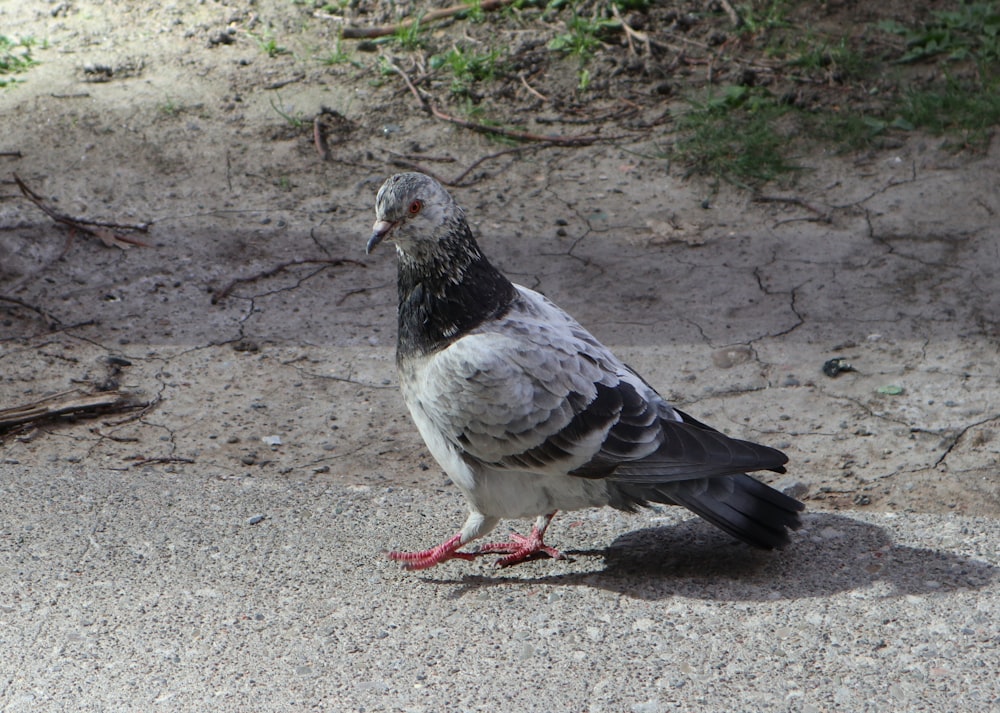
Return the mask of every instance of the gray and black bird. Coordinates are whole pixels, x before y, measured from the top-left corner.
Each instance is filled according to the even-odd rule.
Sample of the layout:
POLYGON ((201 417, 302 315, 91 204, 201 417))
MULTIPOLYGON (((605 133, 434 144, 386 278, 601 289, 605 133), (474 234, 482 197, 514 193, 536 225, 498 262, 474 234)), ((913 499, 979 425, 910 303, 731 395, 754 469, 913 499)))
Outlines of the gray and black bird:
POLYGON ((790 531, 799 527, 803 504, 746 474, 760 469, 783 473, 787 455, 770 447, 728 437, 670 405, 646 382, 561 308, 535 291, 512 283, 488 261, 474 238, 462 209, 438 182, 425 174, 411 172, 394 175, 383 184, 376 197, 376 219, 366 252, 391 239, 398 257, 398 336, 396 362, 402 394, 417 427, 433 456, 469 501, 470 514, 460 531, 436 547, 418 552, 391 552, 388 557, 420 570, 454 558, 468 559, 487 553, 500 553, 503 567, 542 555, 563 557, 542 539, 555 511, 607 506, 630 512, 653 503, 683 506, 750 546, 769 549, 787 545, 790 531), (536 518, 530 536, 514 534, 508 542, 485 544, 470 552, 459 549, 493 530, 502 518, 536 518))

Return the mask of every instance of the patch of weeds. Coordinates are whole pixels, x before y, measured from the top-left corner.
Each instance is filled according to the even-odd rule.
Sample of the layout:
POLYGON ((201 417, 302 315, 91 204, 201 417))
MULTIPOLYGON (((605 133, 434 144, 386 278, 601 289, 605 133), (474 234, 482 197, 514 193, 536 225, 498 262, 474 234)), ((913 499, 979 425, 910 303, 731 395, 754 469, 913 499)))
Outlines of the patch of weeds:
POLYGON ((262 35, 258 35, 253 33, 248 33, 257 43, 259 48, 269 57, 273 58, 282 55, 291 54, 291 51, 278 43, 272 32, 268 31, 262 35))
POLYGON ((567 24, 567 32, 555 36, 548 44, 548 48, 578 59, 579 65, 578 76, 579 80, 578 87, 580 91, 584 91, 589 87, 591 76, 586 65, 602 43, 598 35, 609 29, 618 28, 618 21, 602 17, 588 18, 574 14, 567 24))
POLYGON ((870 146, 891 130, 911 131, 915 128, 910 122, 899 116, 891 120, 868 114, 852 112, 837 113, 833 112, 823 112, 815 114, 799 114, 809 128, 810 135, 835 145, 842 151, 858 150, 870 146))
POLYGON ((481 6, 481 0, 462 0, 468 6, 468 10, 464 11, 464 15, 472 22, 476 24, 481 24, 486 21, 486 15, 481 6))
POLYGON ((170 117, 174 117, 180 114, 183 108, 183 107, 170 97, 168 97, 163 104, 161 104, 159 108, 160 112, 170 117))
POLYGON ((613 4, 621 11, 647 11, 653 3, 653 0, 613 0, 613 4))
POLYGON ((350 64, 356 67, 363 67, 362 63, 355 59, 351 53, 343 51, 340 38, 338 37, 335 48, 326 55, 319 58, 324 65, 331 66, 342 64, 350 64))
POLYGON ((762 183, 776 178, 798 168, 784 158, 789 138, 776 128, 782 117, 790 111, 790 107, 781 104, 765 92, 742 86, 732 86, 720 95, 713 96, 704 102, 692 102, 692 110, 678 118, 677 125, 680 135, 674 145, 673 157, 688 167, 689 172, 721 178, 742 185, 762 183))
POLYGON ((555 36, 548 44, 549 49, 562 52, 579 59, 582 65, 592 57, 594 52, 601 44, 597 34, 609 27, 618 25, 613 21, 601 18, 595 19, 589 19, 575 14, 567 24, 567 32, 555 36))
POLYGON ((274 97, 269 99, 270 107, 291 126, 295 129, 301 129, 309 123, 309 120, 305 119, 300 111, 295 113, 297 114, 292 115, 280 108, 280 95, 276 91, 277 99, 277 104, 274 97))
POLYGON ((446 54, 432 56, 428 62, 431 69, 445 69, 453 75, 450 90, 452 94, 466 96, 470 95, 472 85, 478 82, 493 80, 502 70, 502 63, 499 61, 503 54, 501 50, 495 49, 485 53, 477 53, 456 46, 446 54))
POLYGON ((13 39, 0 34, 0 87, 9 86, 21 80, 15 78, 3 76, 23 72, 38 63, 32 56, 31 49, 37 44, 34 39, 29 37, 18 39, 13 39))
POLYGON ((802 69, 809 74, 820 73, 836 82, 841 83, 849 80, 863 78, 872 72, 872 62, 861 52, 854 50, 849 44, 847 38, 842 38, 838 41, 833 43, 821 40, 806 40, 801 46, 799 53, 788 61, 788 65, 802 69))
POLYGON ((789 22, 787 18, 788 8, 788 0, 767 0, 763 2, 759 1, 742 4, 735 6, 743 23, 741 29, 745 32, 754 35, 770 30, 782 28, 789 26, 789 22))
POLYGON ((930 21, 920 28, 910 28, 892 20, 880 22, 877 27, 883 31, 904 36, 906 43, 906 51, 897 61, 901 63, 910 63, 942 55, 951 60, 977 59, 986 62, 1000 62, 1000 13, 995 2, 964 2, 954 10, 934 12, 930 21))
POLYGON ((402 49, 407 50, 414 50, 422 48, 426 44, 422 33, 421 20, 421 15, 418 15, 412 23, 402 24, 396 31, 393 37, 402 49))
POLYGON ((334 2, 327 2, 319 9, 328 14, 340 14, 350 6, 351 0, 337 0, 334 2))
POLYGON ((957 132, 963 135, 963 145, 978 148, 983 148, 990 138, 993 127, 1000 125, 1000 82, 995 81, 984 87, 971 88, 949 77, 943 87, 931 89, 913 89, 906 92, 900 101, 899 112, 900 118, 915 127, 923 128, 937 135, 957 132))

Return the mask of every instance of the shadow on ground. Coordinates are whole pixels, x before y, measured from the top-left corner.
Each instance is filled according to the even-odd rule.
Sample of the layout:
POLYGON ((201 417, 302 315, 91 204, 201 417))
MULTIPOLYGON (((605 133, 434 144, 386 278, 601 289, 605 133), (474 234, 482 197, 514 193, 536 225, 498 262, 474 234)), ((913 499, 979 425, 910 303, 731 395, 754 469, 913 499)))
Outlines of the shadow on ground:
POLYGON ((458 599, 483 587, 515 583, 596 587, 646 601, 679 597, 724 601, 773 601, 827 596, 845 592, 863 592, 863 596, 885 597, 932 594, 985 587, 997 577, 997 568, 987 562, 941 550, 895 545, 884 528, 840 515, 821 513, 806 516, 806 529, 785 551, 766 552, 739 545, 696 519, 673 526, 647 528, 625 533, 604 550, 571 550, 566 553, 577 560, 594 560, 595 570, 524 578, 515 575, 490 577, 471 575, 458 579, 425 579, 430 583, 463 585, 451 595, 458 599), (597 564, 603 556, 603 568, 597 564))

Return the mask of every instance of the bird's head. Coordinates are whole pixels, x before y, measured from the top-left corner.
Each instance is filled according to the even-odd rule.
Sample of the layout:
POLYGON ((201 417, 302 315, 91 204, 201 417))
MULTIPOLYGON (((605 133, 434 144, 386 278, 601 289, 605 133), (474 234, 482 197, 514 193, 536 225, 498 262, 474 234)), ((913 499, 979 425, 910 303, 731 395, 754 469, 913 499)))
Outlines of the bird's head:
POLYGON ((366 253, 371 253, 376 246, 384 240, 392 240, 402 252, 418 259, 423 255, 434 252, 442 238, 453 234, 458 223, 464 223, 464 214, 449 194, 436 180, 422 173, 409 172, 394 175, 385 181, 378 192, 376 199, 376 220, 373 226, 373 232, 366 245, 366 253))

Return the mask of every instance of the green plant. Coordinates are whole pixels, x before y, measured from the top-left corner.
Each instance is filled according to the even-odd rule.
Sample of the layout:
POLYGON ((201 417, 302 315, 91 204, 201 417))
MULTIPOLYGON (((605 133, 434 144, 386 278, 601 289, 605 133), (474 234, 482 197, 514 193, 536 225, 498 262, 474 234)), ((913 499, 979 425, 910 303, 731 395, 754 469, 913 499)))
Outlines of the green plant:
POLYGON ((903 63, 915 62, 943 55, 950 60, 976 59, 983 62, 1000 62, 1000 13, 995 2, 963 2, 955 10, 934 12, 930 21, 920 28, 910 28, 893 21, 882 21, 877 27, 884 31, 903 36, 906 42, 906 51, 897 61, 903 63))
POLYGON ((16 83, 19 79, 1 76, 23 72, 38 63, 32 56, 31 51, 37 42, 32 38, 13 39, 0 34, 0 88, 16 83))
POLYGON ((160 111, 167 116, 177 116, 182 111, 182 107, 169 96, 160 107, 160 111))
POLYGON ((272 32, 268 31, 262 35, 258 35, 253 33, 248 33, 257 43, 261 50, 270 57, 273 58, 280 55, 291 54, 291 51, 278 43, 272 32))
POLYGON ((969 87, 949 77, 941 88, 907 90, 899 105, 899 117, 912 126, 923 128, 937 135, 956 132, 963 135, 963 145, 982 146, 988 141, 992 128, 1000 124, 1000 82, 995 81, 976 91, 970 91, 969 87))
POLYGON ((788 0, 767 0, 763 2, 759 1, 739 5, 737 9, 742 20, 742 29, 751 34, 757 34, 769 30, 786 27, 790 24, 787 19, 788 0))
POLYGON ((431 56, 429 63, 431 69, 447 69, 452 75, 450 90, 453 94, 468 94, 473 83, 493 80, 500 69, 499 60, 502 55, 501 49, 494 49, 484 53, 477 53, 455 46, 447 54, 431 56))
POLYGON ((871 63, 862 53, 855 50, 849 45, 847 38, 841 38, 836 42, 815 38, 807 38, 800 46, 798 54, 788 61, 789 65, 810 72, 820 72, 841 82, 866 76, 871 70, 871 63))
POLYGON ((590 19, 574 14, 567 24, 567 32, 555 36, 548 44, 549 49, 562 52, 580 59, 581 65, 590 59, 595 51, 601 44, 598 34, 608 28, 617 26, 616 21, 602 18, 590 19))
POLYGON ((421 15, 417 15, 413 22, 400 24, 394 35, 394 38, 401 48, 407 50, 414 50, 422 48, 425 44, 424 36, 422 36, 421 15))
POLYGON ((351 64, 357 67, 363 66, 360 62, 354 59, 351 53, 343 51, 340 38, 338 38, 334 49, 319 59, 324 64, 330 66, 341 64, 351 64))
POLYGON ((591 75, 586 66, 596 50, 602 43, 598 35, 610 28, 615 28, 619 26, 617 20, 598 17, 590 19, 574 14, 567 24, 567 32, 555 36, 548 44, 549 49, 561 52, 578 59, 579 63, 578 76, 578 90, 585 91, 590 86, 591 75))
POLYGON ((468 7, 464 14, 466 15, 471 22, 478 24, 485 22, 486 18, 486 14, 481 7, 481 0, 462 0, 468 7))
POLYGON ((673 147, 672 156, 687 166, 690 172, 725 179, 742 185, 765 182, 798 168, 785 158, 788 141, 788 137, 777 130, 779 121, 791 110, 764 92, 741 86, 731 86, 720 95, 713 95, 703 102, 692 102, 692 110, 678 118, 677 125, 680 135, 673 147))
POLYGON ((329 14, 339 14, 349 7, 350 3, 350 0, 335 0, 335 2, 328 2, 322 6, 321 10, 329 14))
POLYGON ((309 123, 308 120, 303 117, 301 112, 297 112, 294 116, 281 109, 279 105, 281 101, 279 93, 275 92, 277 99, 277 104, 274 97, 269 99, 270 105, 275 112, 291 125, 294 129, 301 129, 309 123))

